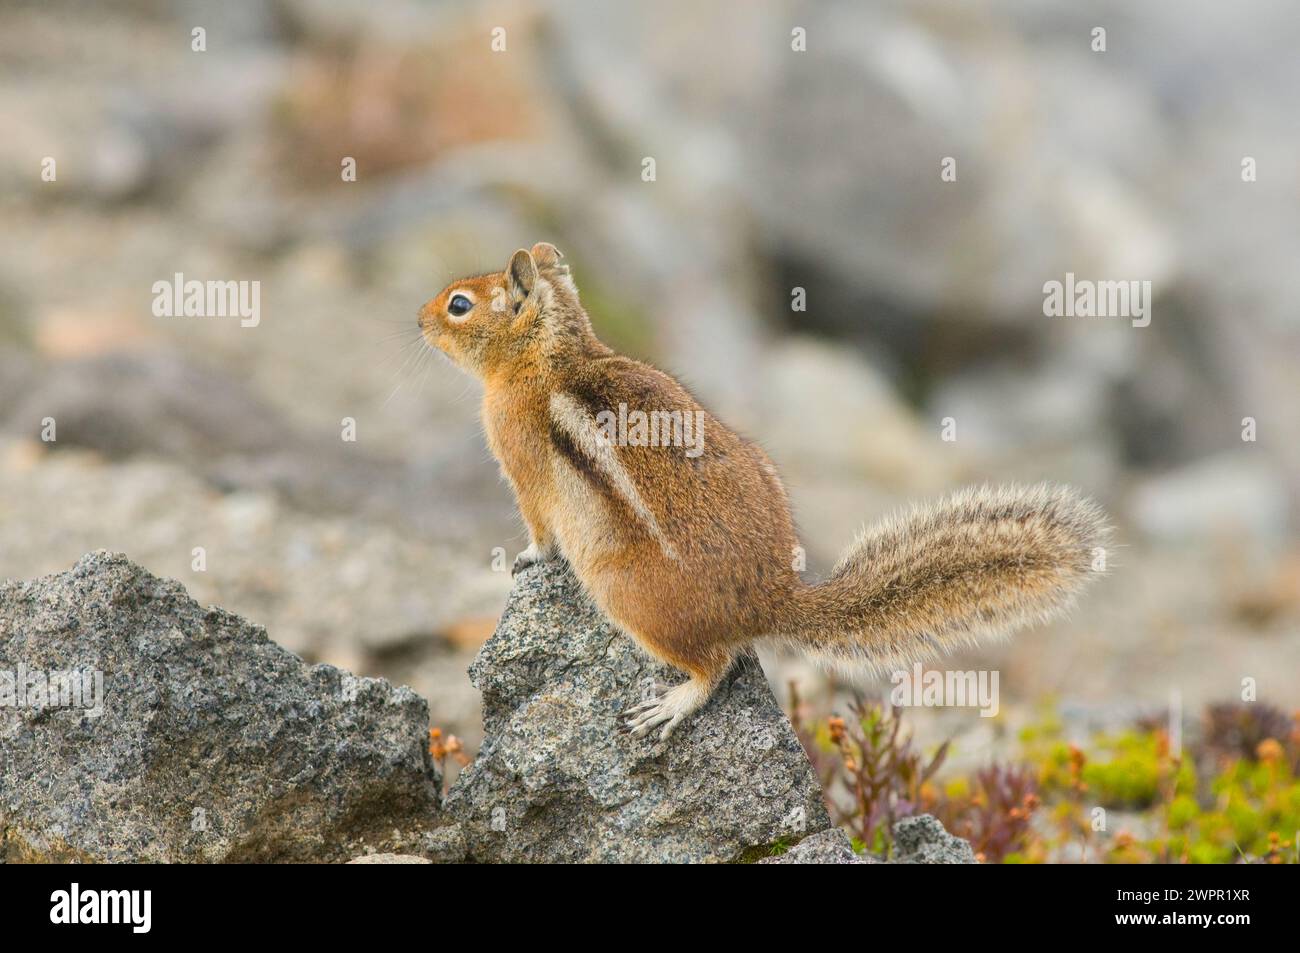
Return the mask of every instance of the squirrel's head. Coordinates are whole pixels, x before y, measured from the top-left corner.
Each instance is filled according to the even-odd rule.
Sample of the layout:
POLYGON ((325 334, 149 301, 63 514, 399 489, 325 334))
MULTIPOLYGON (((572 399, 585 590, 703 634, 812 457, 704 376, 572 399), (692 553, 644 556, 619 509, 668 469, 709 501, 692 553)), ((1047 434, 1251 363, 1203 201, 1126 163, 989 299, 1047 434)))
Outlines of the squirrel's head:
POLYGON ((517 250, 503 271, 454 281, 419 310, 419 326, 428 344, 444 352, 457 365, 483 378, 511 369, 528 360, 544 361, 581 353, 584 346, 595 340, 590 323, 579 301, 577 289, 557 247, 539 242, 530 250, 517 250))

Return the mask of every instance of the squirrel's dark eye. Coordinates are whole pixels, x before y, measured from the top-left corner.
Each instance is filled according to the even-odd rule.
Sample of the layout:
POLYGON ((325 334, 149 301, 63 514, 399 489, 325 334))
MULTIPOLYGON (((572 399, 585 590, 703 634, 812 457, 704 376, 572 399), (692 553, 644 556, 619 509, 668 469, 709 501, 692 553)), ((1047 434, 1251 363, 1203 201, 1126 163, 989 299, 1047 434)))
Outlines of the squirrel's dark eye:
POLYGON ((448 311, 450 315, 458 317, 467 314, 473 307, 472 303, 466 296, 457 294, 452 297, 448 305, 448 311))

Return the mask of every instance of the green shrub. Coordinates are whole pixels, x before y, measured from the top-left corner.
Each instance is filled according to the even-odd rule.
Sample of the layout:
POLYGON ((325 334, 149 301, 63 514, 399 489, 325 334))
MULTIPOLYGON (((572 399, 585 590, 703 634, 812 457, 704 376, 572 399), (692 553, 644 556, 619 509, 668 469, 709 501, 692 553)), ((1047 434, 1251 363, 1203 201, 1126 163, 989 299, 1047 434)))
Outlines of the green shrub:
POLYGON ((910 734, 902 731, 903 711, 857 701, 848 720, 834 717, 810 724, 796 698, 795 725, 827 788, 832 816, 849 831, 857 848, 887 853, 892 822, 913 813, 933 812, 949 830, 970 840, 985 862, 1028 863, 1074 858, 1115 863, 1169 863, 1297 862, 1300 846, 1300 714, 1290 717, 1269 706, 1221 704, 1208 707, 1199 741, 1184 752, 1173 753, 1165 729, 1145 721, 1112 735, 1098 734, 1084 749, 1061 740, 1062 726, 1053 711, 1020 733, 1022 759, 1012 764, 994 763, 970 775, 954 776, 941 785, 933 780, 948 750, 947 742, 927 759, 915 750, 910 734), (1138 812, 1140 834, 1093 829, 1098 810, 1138 812))

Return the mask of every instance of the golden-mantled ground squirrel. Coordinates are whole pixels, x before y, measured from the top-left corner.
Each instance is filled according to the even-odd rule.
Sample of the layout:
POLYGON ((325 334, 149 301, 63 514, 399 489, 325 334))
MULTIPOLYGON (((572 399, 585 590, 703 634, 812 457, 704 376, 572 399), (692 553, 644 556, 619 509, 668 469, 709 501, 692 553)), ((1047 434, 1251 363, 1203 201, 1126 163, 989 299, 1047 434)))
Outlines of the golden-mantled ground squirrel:
POLYGON ((604 613, 652 655, 689 674, 690 679, 629 710, 628 727, 639 736, 661 725, 662 739, 707 700, 736 657, 761 637, 785 641, 837 663, 884 670, 1057 614, 1088 579, 1107 530, 1100 510, 1067 487, 970 489, 894 517, 863 533, 824 582, 807 585, 795 570, 797 543, 785 488, 766 453, 712 417, 671 375, 616 353, 598 340, 558 249, 541 243, 513 255, 504 271, 456 280, 420 310, 419 324, 426 341, 484 383, 482 418, 488 442, 513 489, 532 540, 515 569, 561 554, 604 613))

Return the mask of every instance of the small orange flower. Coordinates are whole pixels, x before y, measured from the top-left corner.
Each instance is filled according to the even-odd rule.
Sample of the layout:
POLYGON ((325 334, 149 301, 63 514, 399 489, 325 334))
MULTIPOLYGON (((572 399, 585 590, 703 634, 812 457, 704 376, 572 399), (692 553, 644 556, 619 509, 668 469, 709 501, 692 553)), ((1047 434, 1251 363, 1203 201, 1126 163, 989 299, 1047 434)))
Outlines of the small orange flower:
POLYGON ((1259 743, 1256 749, 1257 756, 1260 761, 1271 764, 1280 761, 1284 755, 1284 751, 1281 744, 1275 739, 1271 738, 1266 738, 1259 743))
POLYGON ((442 733, 441 729, 436 727, 429 730, 429 751, 432 757, 440 761, 447 756, 447 747, 442 740, 442 733))
POLYGON ((844 738, 846 734, 846 725, 844 719, 836 716, 829 717, 827 723, 832 742, 839 744, 844 738))

